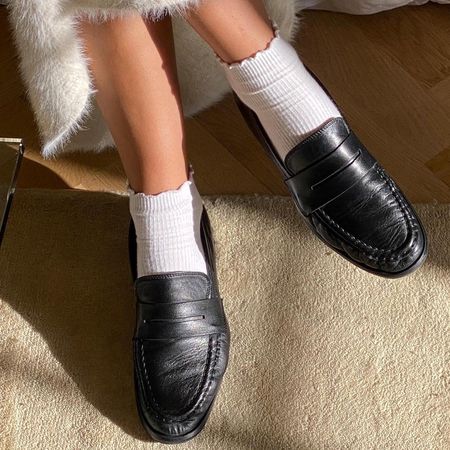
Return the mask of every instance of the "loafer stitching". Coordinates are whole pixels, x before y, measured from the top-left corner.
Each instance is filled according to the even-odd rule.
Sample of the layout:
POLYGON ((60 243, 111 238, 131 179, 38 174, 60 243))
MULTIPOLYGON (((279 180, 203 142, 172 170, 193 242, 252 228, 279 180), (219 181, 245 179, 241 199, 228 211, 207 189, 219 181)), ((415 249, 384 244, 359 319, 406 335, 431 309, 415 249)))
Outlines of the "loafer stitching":
POLYGON ((221 351, 221 345, 222 343, 220 339, 221 335, 216 335, 217 343, 216 348, 214 354, 214 361, 212 365, 208 371, 209 381, 207 385, 203 390, 199 398, 199 403, 188 417, 193 414, 199 409, 203 406, 205 399, 213 380, 216 370, 217 361, 219 360, 219 356, 221 351))
MULTIPOLYGON (((215 369, 219 356, 221 348, 221 341, 217 338, 217 345, 214 354, 214 360, 212 365, 210 359, 212 352, 212 335, 209 341, 208 357, 209 361, 207 363, 208 369, 206 373, 206 379, 210 379, 207 385, 198 397, 199 404, 191 411, 180 417, 176 417, 169 418, 160 414, 165 412, 156 400, 153 393, 148 377, 148 375, 145 364, 145 358, 143 354, 143 345, 141 342, 141 349, 142 361, 144 365, 144 372, 148 388, 155 404, 160 409, 160 413, 150 406, 146 400, 146 405, 147 409, 151 409, 155 417, 156 418, 161 420, 166 423, 181 422, 186 420, 196 413, 201 406, 203 405, 205 398, 213 379, 212 375, 215 369)), ((205 382, 203 379, 196 394, 200 391, 205 382)), ((173 414, 165 413, 169 416, 173 414)))
MULTIPOLYGON (((145 378, 147 387, 151 395, 153 401, 156 406, 160 411, 160 413, 170 415, 177 415, 167 411, 160 405, 155 396, 151 386, 146 365, 146 361, 143 342, 141 342, 141 359, 144 369, 145 378)), ((207 369, 210 363, 211 356, 212 350, 212 338, 210 335, 208 342, 208 350, 205 363, 205 367, 203 373, 199 386, 203 384, 206 374, 207 369)), ((198 392, 199 388, 198 387, 193 398, 198 392)), ((151 407, 150 406, 147 402, 147 407, 151 407)), ((192 403, 192 401, 188 404, 192 403)))
POLYGON ((378 256, 374 256, 374 254, 388 254, 396 252, 397 250, 377 248, 363 242, 337 224, 325 211, 321 210, 319 211, 330 225, 338 229, 354 242, 354 245, 358 245, 372 250, 372 252, 368 252, 360 249, 367 258, 381 262, 386 261, 395 262, 401 259, 413 250, 418 238, 418 228, 417 223, 413 222, 411 215, 406 205, 401 197, 396 190, 392 182, 383 172, 378 165, 376 169, 378 174, 382 177, 394 196, 400 208, 402 215, 405 220, 408 231, 412 233, 413 237, 409 248, 400 254, 389 257, 387 256, 383 258, 378 256))

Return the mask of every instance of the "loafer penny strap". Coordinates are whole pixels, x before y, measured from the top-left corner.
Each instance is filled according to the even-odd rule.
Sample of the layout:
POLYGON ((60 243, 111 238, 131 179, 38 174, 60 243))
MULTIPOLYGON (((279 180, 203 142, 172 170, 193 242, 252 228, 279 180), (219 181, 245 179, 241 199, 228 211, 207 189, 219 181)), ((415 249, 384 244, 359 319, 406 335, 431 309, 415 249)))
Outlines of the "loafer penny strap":
POLYGON ((304 215, 308 216, 318 209, 335 199, 349 189, 366 175, 377 162, 365 148, 354 133, 350 132, 346 139, 335 149, 330 152, 324 157, 293 176, 285 180, 285 182, 304 215))
POLYGON ((138 327, 136 334, 137 339, 154 340, 177 339, 226 332, 226 327, 225 316, 221 298, 209 298, 197 300, 175 303, 137 303, 137 321, 138 327))

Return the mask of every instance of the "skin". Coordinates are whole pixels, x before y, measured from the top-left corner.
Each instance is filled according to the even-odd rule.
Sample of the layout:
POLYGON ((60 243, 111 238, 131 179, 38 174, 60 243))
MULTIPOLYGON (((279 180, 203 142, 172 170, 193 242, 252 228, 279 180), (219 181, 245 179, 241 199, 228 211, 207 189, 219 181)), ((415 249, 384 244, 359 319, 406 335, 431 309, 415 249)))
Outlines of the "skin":
POLYGON ((185 19, 193 28, 211 47, 220 58, 228 63, 238 62, 267 47, 274 35, 268 15, 261 0, 208 0, 200 3, 199 7, 190 9, 185 15, 185 19))
MULTIPOLYGON (((95 86, 97 103, 112 134, 130 186, 137 192, 154 195, 167 190, 176 189, 188 179, 188 160, 184 136, 184 123, 176 67, 171 17, 167 16, 159 21, 147 21, 137 14, 96 24, 81 19, 79 29, 95 86)), ((206 0, 198 7, 187 12, 185 19, 210 46, 221 59, 229 63, 237 62, 267 47, 274 34, 262 0, 206 0)))

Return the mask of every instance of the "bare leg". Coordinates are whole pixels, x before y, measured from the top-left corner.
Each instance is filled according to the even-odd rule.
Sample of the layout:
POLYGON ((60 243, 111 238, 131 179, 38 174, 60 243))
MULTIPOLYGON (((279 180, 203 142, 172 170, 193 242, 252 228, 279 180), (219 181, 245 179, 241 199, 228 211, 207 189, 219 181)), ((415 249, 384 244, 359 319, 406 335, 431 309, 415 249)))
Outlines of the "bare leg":
POLYGON ((187 162, 183 136, 183 117, 177 78, 170 16, 158 22, 145 22, 139 15, 127 17, 98 24, 83 21, 79 27, 83 38, 98 92, 96 96, 99 106, 112 133, 130 185, 135 191, 150 194, 156 194, 166 190, 178 188, 187 178, 187 162))
POLYGON ((230 0, 220 1, 216 0, 202 2, 199 7, 190 9, 184 17, 191 25, 224 61, 231 63, 245 58, 266 47, 274 35, 271 24, 261 0, 230 0))

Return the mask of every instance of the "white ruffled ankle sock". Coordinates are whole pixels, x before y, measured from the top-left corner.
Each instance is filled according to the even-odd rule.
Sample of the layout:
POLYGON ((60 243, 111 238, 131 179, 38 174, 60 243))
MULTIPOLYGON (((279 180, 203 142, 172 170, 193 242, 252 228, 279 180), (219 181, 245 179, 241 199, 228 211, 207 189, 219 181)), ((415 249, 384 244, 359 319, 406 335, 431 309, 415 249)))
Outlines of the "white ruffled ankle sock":
POLYGON ((216 54, 216 58, 222 66, 231 87, 242 101, 255 112, 283 161, 289 151, 314 131, 321 128, 330 118, 341 117, 339 110, 321 87, 306 69, 293 46, 281 37, 278 26, 272 21, 275 36, 271 41, 266 49, 262 50, 240 62, 229 64, 224 61, 216 54))
POLYGON ((170 190, 154 195, 135 192, 127 182, 127 190, 129 194, 129 209, 136 229, 137 249, 137 273, 138 277, 151 274, 177 271, 202 272, 206 274, 207 270, 200 232, 200 224, 203 207, 203 202, 194 182, 192 165, 190 166, 189 179, 181 185, 178 189, 170 190))

